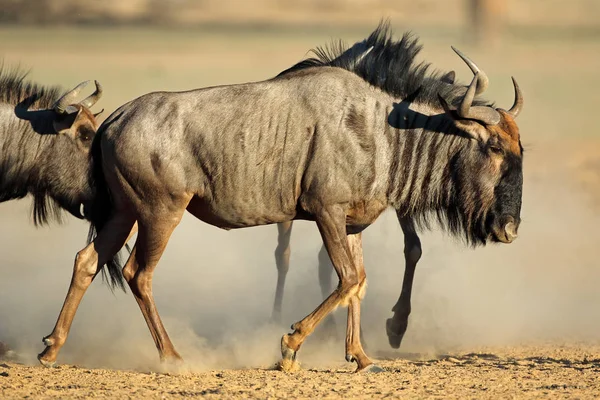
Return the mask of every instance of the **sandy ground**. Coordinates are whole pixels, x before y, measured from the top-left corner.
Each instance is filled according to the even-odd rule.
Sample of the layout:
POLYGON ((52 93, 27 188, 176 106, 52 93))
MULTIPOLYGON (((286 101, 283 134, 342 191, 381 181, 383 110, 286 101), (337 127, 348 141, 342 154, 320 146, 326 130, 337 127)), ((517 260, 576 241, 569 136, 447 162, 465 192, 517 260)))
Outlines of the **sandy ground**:
POLYGON ((596 398, 600 392, 600 345, 554 345, 478 349, 430 358, 419 358, 412 354, 412 359, 381 360, 379 363, 386 371, 378 374, 355 374, 348 368, 335 366, 327 369, 306 369, 290 374, 276 371, 269 367, 237 370, 222 370, 197 373, 166 373, 123 371, 66 366, 50 369, 30 367, 8 362, 0 364, 0 397, 5 398, 187 398, 230 398, 235 397, 251 399, 278 398, 448 398, 464 399, 469 398, 570 398, 589 399, 596 398))
MULTIPOLYGON (((506 108, 512 103, 511 75, 515 75, 526 92, 526 104, 519 122, 526 151, 523 218, 519 240, 513 244, 470 251, 436 232, 422 236, 424 254, 417 270, 409 330, 399 352, 389 349, 383 326, 398 295, 403 271, 402 236, 393 215, 386 214, 363 235, 369 286, 362 316, 368 351, 386 371, 377 375, 352 374, 353 366, 343 362, 343 340, 324 342, 310 338, 299 355, 303 370, 290 375, 274 370, 280 337, 291 323, 310 312, 320 299, 315 262, 320 242, 313 224, 295 224, 292 242, 292 262, 284 303, 285 328, 268 326, 276 275, 272 256, 276 241, 275 226, 225 233, 186 216, 175 232, 154 278, 154 293, 169 334, 188 363, 185 368, 162 374, 151 337, 130 294, 110 293, 103 284, 95 283, 85 296, 56 369, 43 369, 35 360, 42 336, 50 332, 65 294, 74 255, 83 245, 88 227, 70 219, 67 225, 35 230, 28 221, 29 202, 9 202, 0 206, 1 277, 0 282, 0 337, 17 353, 0 360, 0 398, 175 398, 179 397, 304 398, 408 397, 413 398, 596 398, 600 393, 600 271, 597 254, 600 213, 600 139, 597 126, 597 94, 600 89, 600 42, 595 38, 576 41, 520 37, 508 40, 495 53, 460 47, 487 69, 492 84, 487 95, 506 108)), ((32 79, 70 86, 94 77, 103 83, 105 116, 130 99, 152 90, 175 90, 268 78, 305 56, 308 49, 340 35, 350 41, 363 37, 366 32, 222 33, 133 30, 24 30, 0 28, 0 48, 6 63, 32 67, 32 79)), ((449 38, 423 31, 424 57, 443 69, 456 69, 462 81, 472 76, 449 49, 449 44, 461 44, 458 34, 449 38)), ((341 310, 336 315, 342 332, 346 314, 341 310)))

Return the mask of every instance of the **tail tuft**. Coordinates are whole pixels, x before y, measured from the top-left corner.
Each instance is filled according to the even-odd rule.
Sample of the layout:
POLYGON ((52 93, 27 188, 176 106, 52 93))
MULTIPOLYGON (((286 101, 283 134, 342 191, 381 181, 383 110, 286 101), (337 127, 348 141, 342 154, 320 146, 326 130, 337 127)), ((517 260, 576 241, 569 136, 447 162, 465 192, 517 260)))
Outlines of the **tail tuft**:
MULTIPOLYGON (((88 214, 86 216, 90 223, 90 227, 87 242, 91 243, 109 220, 114 212, 114 206, 104 176, 102 168, 102 156, 100 146, 100 139, 101 135, 99 130, 94 139, 91 150, 91 162, 93 163, 91 181, 96 190, 96 194, 88 214)), ((113 291, 117 287, 125 291, 125 282, 122 273, 122 266, 118 252, 110 261, 106 263, 106 268, 101 265, 103 279, 113 291)), ((130 247, 126 246, 128 251, 130 247)))

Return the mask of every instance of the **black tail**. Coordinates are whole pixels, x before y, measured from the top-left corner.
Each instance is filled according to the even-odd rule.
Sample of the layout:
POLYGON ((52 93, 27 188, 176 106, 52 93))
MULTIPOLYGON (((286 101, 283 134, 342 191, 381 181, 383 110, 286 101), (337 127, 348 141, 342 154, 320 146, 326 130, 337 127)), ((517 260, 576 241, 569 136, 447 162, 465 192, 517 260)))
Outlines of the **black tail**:
MULTIPOLYGON (((88 235, 88 244, 92 242, 111 217, 114 211, 114 205, 104 177, 104 173, 102 169, 102 156, 100 146, 101 131, 99 130, 93 141, 91 149, 92 175, 91 179, 96 191, 95 197, 89 211, 86 216, 90 223, 90 227, 88 235)), ((122 267, 119 252, 106 265, 106 269, 102 265, 102 276, 104 281, 108 283, 109 287, 113 290, 118 287, 125 291, 125 284, 122 272, 122 267), (108 269, 108 277, 106 273, 108 269)), ((128 245, 126 250, 130 251, 128 245)))

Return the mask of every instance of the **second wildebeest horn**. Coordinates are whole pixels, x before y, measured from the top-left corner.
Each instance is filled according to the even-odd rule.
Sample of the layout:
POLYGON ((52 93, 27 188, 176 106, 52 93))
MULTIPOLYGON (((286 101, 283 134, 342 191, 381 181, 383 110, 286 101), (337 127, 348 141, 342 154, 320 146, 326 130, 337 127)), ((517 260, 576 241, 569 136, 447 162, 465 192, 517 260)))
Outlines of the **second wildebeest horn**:
POLYGON ((87 86, 90 82, 90 80, 81 83, 58 99, 53 106, 53 108, 56 112, 61 114, 65 112, 67 106, 74 103, 74 100, 82 89, 87 86))
POLYGON ((474 77, 457 111, 459 115, 463 118, 478 120, 488 125, 497 125, 500 121, 500 115, 494 108, 483 106, 476 106, 472 107, 473 100, 477 91, 478 82, 480 81, 480 72, 476 72, 474 77))
POLYGON ((508 113, 512 115, 514 119, 518 116, 522 108, 524 99, 523 100, 523 95, 518 84, 517 83, 514 77, 512 77, 515 93, 515 100, 513 105, 509 111, 508 109, 508 113))
POLYGON ((373 50, 373 46, 370 46, 367 50, 360 55, 355 62, 356 65, 360 63, 364 58, 367 55, 373 50))
POLYGON ((479 79, 476 90, 475 95, 478 95, 484 92, 487 88, 489 83, 489 79, 487 76, 472 60, 459 50, 453 46, 450 46, 453 50, 467 65, 470 68, 474 75, 477 75, 479 72, 479 79))
POLYGON ((102 95, 103 92, 102 87, 99 83, 99 82, 95 80, 94 83, 95 83, 96 89, 94 93, 86 98, 82 101, 81 100, 80 104, 88 108, 91 108, 99 99, 102 95))

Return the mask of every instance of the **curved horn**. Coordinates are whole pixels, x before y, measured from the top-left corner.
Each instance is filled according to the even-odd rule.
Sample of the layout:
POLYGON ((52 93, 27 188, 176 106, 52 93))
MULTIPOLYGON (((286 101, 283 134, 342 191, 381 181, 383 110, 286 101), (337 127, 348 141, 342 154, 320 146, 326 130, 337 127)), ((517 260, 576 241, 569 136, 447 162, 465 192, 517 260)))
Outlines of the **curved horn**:
POLYGON ((90 81, 89 80, 81 83, 71 90, 63 95, 63 96, 56 101, 52 108, 57 112, 61 114, 65 112, 67 106, 74 103, 72 102, 82 89, 88 85, 90 81))
POLYGON ((509 111, 508 109, 508 113, 514 118, 516 118, 519 114, 522 108, 524 100, 523 95, 514 77, 511 77, 513 82, 515 93, 515 100, 513 105, 509 111))
POLYGON ((99 82, 95 80, 94 82, 96 87, 96 89, 94 93, 86 98, 82 101, 81 100, 80 104, 88 108, 90 108, 99 100, 103 93, 102 87, 99 83, 99 82))
POLYGON ((458 109, 458 114, 464 118, 468 118, 469 113, 475 94, 479 77, 478 72, 474 76, 471 83, 468 88, 458 109))
POLYGON ((466 93, 457 111, 459 116, 463 118, 477 120, 489 125, 497 125, 500 121, 500 115, 494 108, 483 106, 477 106, 473 107, 471 106, 477 90, 478 82, 480 81, 479 72, 476 72, 471 83, 468 88, 466 93))
POLYGON ((479 72, 479 80, 477 85, 477 89, 474 95, 478 95, 484 92, 487 88, 489 83, 489 79, 487 76, 472 60, 459 50, 453 46, 450 46, 453 50, 467 65, 476 76, 479 72))

